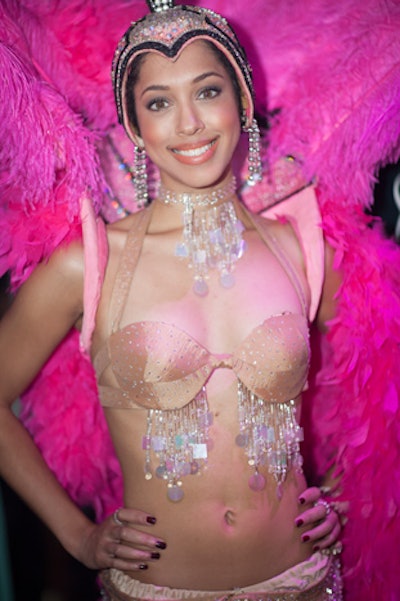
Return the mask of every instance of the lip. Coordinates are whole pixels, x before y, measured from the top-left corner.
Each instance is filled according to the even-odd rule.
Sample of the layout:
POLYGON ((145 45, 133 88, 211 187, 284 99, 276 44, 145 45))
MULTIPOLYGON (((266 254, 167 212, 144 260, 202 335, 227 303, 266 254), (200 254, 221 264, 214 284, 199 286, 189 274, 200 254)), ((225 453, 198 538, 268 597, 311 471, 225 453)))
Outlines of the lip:
POLYGON ((207 161, 215 154, 218 142, 218 138, 213 138, 215 139, 189 144, 183 144, 169 149, 173 155, 175 159, 182 163, 190 165, 196 165, 207 161))

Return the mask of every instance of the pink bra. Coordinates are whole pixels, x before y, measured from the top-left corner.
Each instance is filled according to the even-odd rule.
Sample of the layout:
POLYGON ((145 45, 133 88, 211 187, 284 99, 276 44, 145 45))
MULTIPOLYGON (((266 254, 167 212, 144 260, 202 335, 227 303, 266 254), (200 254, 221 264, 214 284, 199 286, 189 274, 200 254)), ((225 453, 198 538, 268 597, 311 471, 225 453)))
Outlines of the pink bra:
POLYGON ((231 368, 246 388, 267 402, 284 402, 297 397, 303 389, 306 382, 309 363, 308 326, 306 317, 305 296, 295 272, 277 244, 268 234, 263 220, 252 219, 262 238, 281 262, 298 292, 304 308, 304 315, 287 313, 269 317, 249 334, 233 354, 216 354, 210 352, 189 335, 172 324, 149 321, 135 322, 120 329, 119 324, 129 290, 132 276, 139 256, 150 215, 150 209, 146 209, 137 215, 134 227, 129 232, 116 279, 111 304, 112 332, 94 359, 94 364, 98 379, 101 403, 105 406, 123 408, 161 409, 166 410, 181 408, 189 403, 206 383, 213 371, 219 368, 231 368), (110 366, 119 386, 102 385, 102 374, 110 366))

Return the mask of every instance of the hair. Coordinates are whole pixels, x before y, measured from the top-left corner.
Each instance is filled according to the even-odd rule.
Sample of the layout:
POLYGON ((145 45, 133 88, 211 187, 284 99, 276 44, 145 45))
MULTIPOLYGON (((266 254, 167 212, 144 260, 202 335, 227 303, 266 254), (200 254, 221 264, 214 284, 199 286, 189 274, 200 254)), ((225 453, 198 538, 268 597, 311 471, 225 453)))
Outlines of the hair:
MULTIPOLYGON (((142 65, 149 52, 144 52, 136 57, 129 66, 125 90, 125 104, 129 123, 138 134, 140 134, 134 98, 134 89, 139 78, 142 65)), ((202 40, 211 50, 219 62, 226 70, 232 82, 238 110, 239 118, 241 118, 242 110, 241 89, 235 72, 230 62, 220 49, 208 40, 202 40)))

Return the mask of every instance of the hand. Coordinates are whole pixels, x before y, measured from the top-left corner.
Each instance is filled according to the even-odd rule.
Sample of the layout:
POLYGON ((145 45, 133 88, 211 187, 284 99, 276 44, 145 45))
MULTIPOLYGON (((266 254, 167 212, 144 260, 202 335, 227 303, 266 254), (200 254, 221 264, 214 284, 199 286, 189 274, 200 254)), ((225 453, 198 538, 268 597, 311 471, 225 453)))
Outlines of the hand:
POLYGON ((340 545, 339 538, 341 530, 341 521, 337 512, 333 505, 324 500, 320 489, 316 487, 311 487, 302 492, 299 498, 300 505, 308 507, 296 517, 295 523, 298 528, 303 527, 312 527, 303 531, 301 537, 303 542, 314 542, 313 551, 321 550, 331 548, 335 549, 336 545, 340 545))
POLYGON ((95 569, 115 568, 128 571, 143 570, 148 568, 148 562, 157 561, 160 557, 160 551, 166 548, 166 543, 148 532, 134 528, 134 525, 145 527, 145 530, 156 523, 156 518, 140 510, 120 508, 100 524, 91 524, 84 542, 80 559, 87 567, 95 569))

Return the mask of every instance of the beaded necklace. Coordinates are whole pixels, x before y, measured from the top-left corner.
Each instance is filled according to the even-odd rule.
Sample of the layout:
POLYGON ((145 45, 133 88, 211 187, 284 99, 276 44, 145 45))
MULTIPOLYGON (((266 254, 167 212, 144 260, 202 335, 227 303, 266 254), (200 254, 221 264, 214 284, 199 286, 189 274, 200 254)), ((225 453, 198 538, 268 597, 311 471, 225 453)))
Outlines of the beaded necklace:
POLYGON ((206 296, 209 292, 207 281, 209 269, 217 269, 219 273, 219 280, 222 288, 229 288, 234 285, 235 279, 233 274, 234 266, 238 259, 242 257, 246 248, 246 244, 242 236, 244 229, 242 222, 237 218, 232 198, 236 189, 236 180, 233 176, 226 184, 207 193, 174 193, 161 185, 157 197, 158 201, 166 205, 179 205, 183 207, 182 217, 183 223, 183 240, 177 246, 175 252, 176 256, 189 259, 189 267, 194 271, 194 279, 193 290, 197 296, 206 296))

